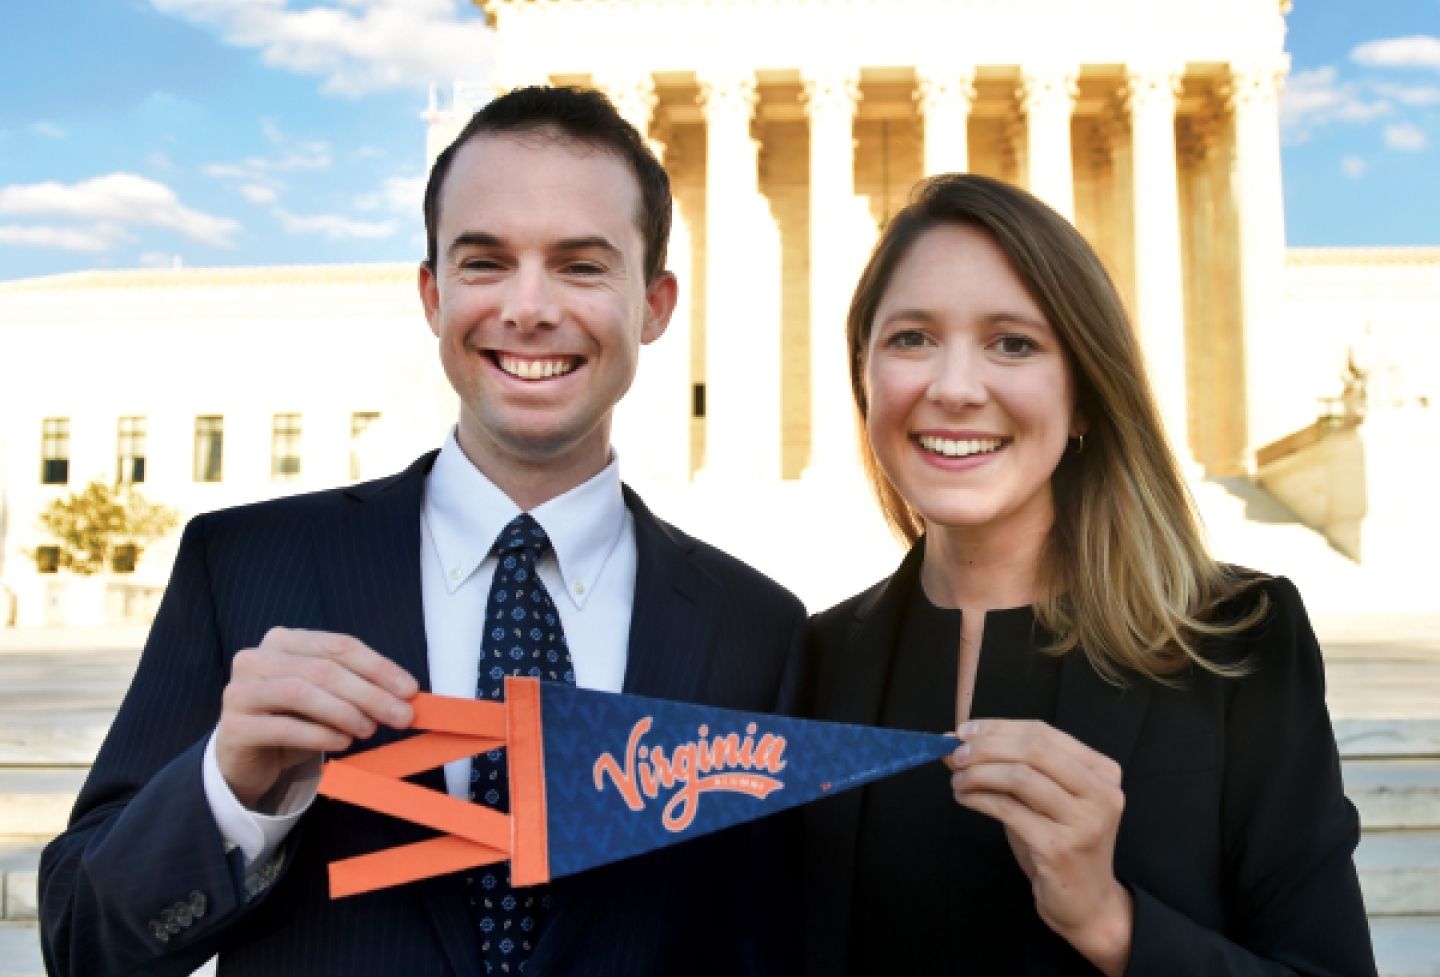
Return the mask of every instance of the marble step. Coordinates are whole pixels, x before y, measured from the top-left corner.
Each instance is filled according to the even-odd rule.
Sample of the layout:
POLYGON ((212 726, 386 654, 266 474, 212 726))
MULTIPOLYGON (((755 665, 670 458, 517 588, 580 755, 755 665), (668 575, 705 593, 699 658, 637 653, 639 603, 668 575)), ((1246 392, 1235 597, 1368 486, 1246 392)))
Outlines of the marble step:
POLYGON ((1355 854, 1355 862, 1364 895, 1367 913, 1373 918, 1388 916, 1433 916, 1440 924, 1440 830, 1364 832, 1355 854))
POLYGON ((73 804, 88 772, 87 767, 0 767, 0 836, 7 837, 23 836, 50 837, 65 829, 73 804))
POLYGON ((1343 762, 1342 769, 1346 792, 1359 811, 1363 828, 1371 832, 1383 829, 1440 829, 1440 758, 1397 758, 1393 759, 1348 759, 1343 762))

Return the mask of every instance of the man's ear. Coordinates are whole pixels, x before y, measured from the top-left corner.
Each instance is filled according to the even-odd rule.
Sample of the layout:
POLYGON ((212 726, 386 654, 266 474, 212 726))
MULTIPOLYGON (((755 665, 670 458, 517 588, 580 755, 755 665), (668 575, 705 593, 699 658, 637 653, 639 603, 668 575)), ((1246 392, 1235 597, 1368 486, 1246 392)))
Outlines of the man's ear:
POLYGON ((427 262, 423 261, 418 266, 417 283, 420 297, 426 318, 433 333, 438 337, 440 333, 439 308, 440 302, 438 287, 438 282, 435 272, 427 262))
POLYGON ((651 343, 660 337, 666 330, 676 305, 678 294, 678 283, 675 275, 667 270, 660 273, 647 287, 645 299, 646 307, 645 316, 640 339, 643 344, 651 343))

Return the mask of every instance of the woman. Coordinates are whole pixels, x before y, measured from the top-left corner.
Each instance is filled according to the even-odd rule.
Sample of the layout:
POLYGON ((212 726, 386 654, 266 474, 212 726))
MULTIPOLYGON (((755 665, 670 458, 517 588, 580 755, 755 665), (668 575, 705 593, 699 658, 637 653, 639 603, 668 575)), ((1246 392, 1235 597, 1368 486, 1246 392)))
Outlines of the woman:
POLYGON ((1023 190, 968 174, 926 181, 884 231, 857 288, 848 319, 852 388, 864 425, 864 460, 887 517, 913 548, 893 576, 811 622, 812 715, 829 720, 959 733, 951 768, 919 769, 806 809, 812 974, 1375 974, 1367 924, 1352 860, 1359 820, 1342 792, 1337 753, 1324 704, 1321 656, 1298 595, 1290 582, 1220 566, 1207 555, 1182 477, 1164 439, 1138 347, 1115 290, 1094 252, 1068 223, 1023 190))

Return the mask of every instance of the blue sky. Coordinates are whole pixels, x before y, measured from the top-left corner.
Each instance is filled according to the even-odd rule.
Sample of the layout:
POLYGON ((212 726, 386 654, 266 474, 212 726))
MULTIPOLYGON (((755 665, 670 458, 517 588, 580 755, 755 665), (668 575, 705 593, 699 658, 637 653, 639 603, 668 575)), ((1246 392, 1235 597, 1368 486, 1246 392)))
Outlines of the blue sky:
MULTIPOLYGON (((423 112, 429 83, 484 74, 492 41, 479 10, 466 0, 55 0, 8 4, 0 34, 0 229, 0 280, 101 267, 240 265, 415 260, 423 249, 418 206, 425 168, 423 112)), ((1440 0, 1297 0, 1288 20, 1292 70, 1282 107, 1287 225, 1291 245, 1440 245, 1440 0)))

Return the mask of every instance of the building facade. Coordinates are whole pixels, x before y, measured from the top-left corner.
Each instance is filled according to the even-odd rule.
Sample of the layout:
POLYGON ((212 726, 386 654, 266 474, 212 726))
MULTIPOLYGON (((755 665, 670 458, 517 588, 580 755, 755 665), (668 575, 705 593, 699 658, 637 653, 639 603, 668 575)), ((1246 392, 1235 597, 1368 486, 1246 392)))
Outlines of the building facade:
MULTIPOLYGON (((1038 0, 485 0, 498 37, 494 78, 432 95, 426 138, 432 159, 494 91, 534 82, 599 86, 651 142, 672 176, 677 212, 668 261, 681 280, 681 300, 667 335, 643 350, 639 377, 617 413, 615 440, 627 479, 670 516, 740 552, 818 602, 870 582, 894 554, 860 483, 844 344, 849 294, 879 229, 923 175, 965 169, 1024 185, 1074 221, 1105 259, 1135 318, 1170 437, 1192 476, 1252 476, 1297 434, 1344 409, 1346 392, 1362 374, 1372 409, 1407 410, 1406 431, 1433 428, 1440 392, 1440 351, 1440 249, 1285 250, 1277 99, 1286 69, 1283 0, 1110 0, 1097 4, 1038 0), (757 512, 807 539, 795 560, 765 549, 773 535, 757 512), (846 578, 858 534, 886 551, 846 578), (836 540, 834 560, 814 547, 836 540)), ((415 268, 392 266, 89 273, 0 285, 0 625, 81 620, 82 582, 37 567, 38 513, 53 499, 94 479, 127 482, 185 514, 391 471, 439 440, 456 412, 415 294, 415 268)), ((167 574, 174 537, 106 581, 99 619, 145 615, 167 574)), ((1304 458, 1287 468, 1284 485, 1317 483, 1304 458)))

